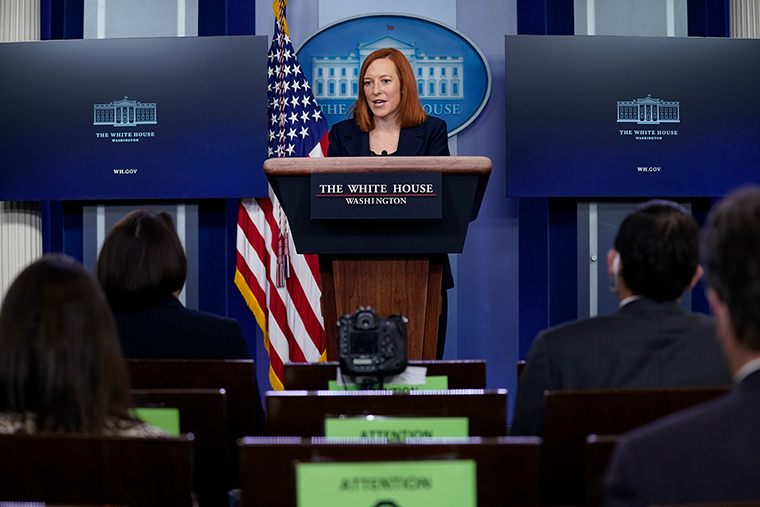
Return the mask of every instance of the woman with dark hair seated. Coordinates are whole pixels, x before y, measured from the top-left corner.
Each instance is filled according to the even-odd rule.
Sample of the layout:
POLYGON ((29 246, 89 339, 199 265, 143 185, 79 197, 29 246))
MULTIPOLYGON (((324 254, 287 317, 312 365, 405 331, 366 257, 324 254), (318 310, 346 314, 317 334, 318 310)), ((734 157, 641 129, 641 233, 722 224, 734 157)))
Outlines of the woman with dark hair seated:
POLYGON ((0 434, 33 433, 38 431, 89 432, 122 436, 164 436, 164 432, 130 417, 129 412, 133 405, 129 392, 127 375, 110 309, 101 288, 93 276, 79 262, 61 254, 50 254, 32 264, 21 273, 9 288, 0 311, 0 434))
POLYGON ((126 358, 179 359, 250 359, 248 349, 239 324, 234 320, 185 308, 177 298, 187 278, 187 259, 170 215, 137 209, 121 219, 111 230, 105 239, 97 262, 96 273, 114 313, 123 353, 126 358))

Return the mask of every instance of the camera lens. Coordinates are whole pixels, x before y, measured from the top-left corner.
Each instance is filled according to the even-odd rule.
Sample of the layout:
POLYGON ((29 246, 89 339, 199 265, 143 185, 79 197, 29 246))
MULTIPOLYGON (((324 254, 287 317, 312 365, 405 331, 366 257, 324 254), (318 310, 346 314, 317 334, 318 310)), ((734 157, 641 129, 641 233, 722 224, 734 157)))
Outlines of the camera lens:
POLYGON ((356 327, 359 329, 373 329, 377 327, 374 315, 370 312, 359 312, 356 317, 356 327))

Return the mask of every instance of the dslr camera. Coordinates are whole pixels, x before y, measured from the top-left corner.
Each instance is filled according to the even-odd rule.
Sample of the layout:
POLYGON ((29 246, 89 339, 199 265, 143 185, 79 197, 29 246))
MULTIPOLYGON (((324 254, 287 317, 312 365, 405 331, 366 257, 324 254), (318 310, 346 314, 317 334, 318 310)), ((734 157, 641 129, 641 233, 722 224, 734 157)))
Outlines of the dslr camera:
POLYGON ((370 307, 361 307, 353 313, 342 316, 338 322, 338 346, 341 372, 345 375, 360 376, 374 376, 394 375, 403 372, 407 366, 407 317, 400 315, 392 315, 387 318, 379 318, 376 312, 370 307))

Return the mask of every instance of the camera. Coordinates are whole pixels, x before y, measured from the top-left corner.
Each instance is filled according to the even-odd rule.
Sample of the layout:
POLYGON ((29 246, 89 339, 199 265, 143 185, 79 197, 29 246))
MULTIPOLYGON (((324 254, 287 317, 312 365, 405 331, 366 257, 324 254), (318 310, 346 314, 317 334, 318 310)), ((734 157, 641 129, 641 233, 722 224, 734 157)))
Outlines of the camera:
POLYGON ((338 322, 338 346, 341 372, 345 375, 375 376, 394 375, 403 372, 407 366, 407 317, 400 315, 392 315, 387 318, 379 318, 376 312, 370 307, 361 307, 353 313, 342 316, 338 322))

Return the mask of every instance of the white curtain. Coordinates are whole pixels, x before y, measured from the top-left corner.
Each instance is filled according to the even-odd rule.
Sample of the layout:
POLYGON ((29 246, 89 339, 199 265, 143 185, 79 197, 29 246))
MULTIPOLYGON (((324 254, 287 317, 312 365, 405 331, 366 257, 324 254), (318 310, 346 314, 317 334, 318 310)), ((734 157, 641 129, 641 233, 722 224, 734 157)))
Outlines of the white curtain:
POLYGON ((39 0, 0 0, 0 41, 13 41, 40 40, 40 4, 39 0))
POLYGON ((758 33, 760 28, 760 0, 731 0, 729 5, 730 13, 730 36, 742 38, 758 38, 760 34, 758 33))
MULTIPOLYGON (((41 216, 39 204, 35 202, 0 202, 0 303, 8 287, 22 269, 42 255, 42 237, 41 216)), ((40 40, 40 0, 0 0, 0 41, 8 42, 15 41, 40 40)), ((12 72, 12 69, 3 69, 3 72, 12 72)))

